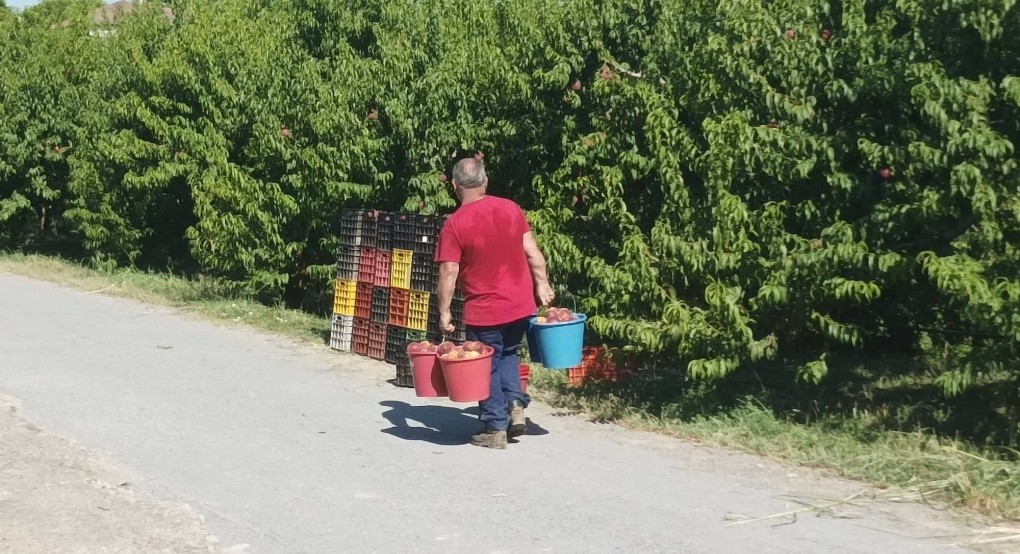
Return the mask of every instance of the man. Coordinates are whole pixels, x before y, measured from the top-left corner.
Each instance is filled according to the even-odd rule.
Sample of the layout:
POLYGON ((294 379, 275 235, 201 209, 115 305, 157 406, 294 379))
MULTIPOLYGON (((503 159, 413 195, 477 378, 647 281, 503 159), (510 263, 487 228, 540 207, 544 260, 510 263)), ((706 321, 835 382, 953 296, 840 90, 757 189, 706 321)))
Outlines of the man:
POLYGON ((528 328, 528 318, 536 313, 536 297, 545 306, 553 301, 554 294, 548 280, 545 259, 532 234, 523 210, 513 201, 486 195, 488 180, 481 159, 462 159, 455 165, 451 182, 453 190, 460 202, 460 207, 446 222, 441 232, 435 259, 440 263, 438 299, 440 327, 446 333, 454 333, 450 306, 458 281, 465 298, 464 321, 468 340, 480 341, 494 349, 490 396, 480 403, 484 431, 472 437, 472 445, 491 448, 506 448, 508 439, 525 434, 527 424, 524 412, 531 398, 521 391, 518 349, 528 328))

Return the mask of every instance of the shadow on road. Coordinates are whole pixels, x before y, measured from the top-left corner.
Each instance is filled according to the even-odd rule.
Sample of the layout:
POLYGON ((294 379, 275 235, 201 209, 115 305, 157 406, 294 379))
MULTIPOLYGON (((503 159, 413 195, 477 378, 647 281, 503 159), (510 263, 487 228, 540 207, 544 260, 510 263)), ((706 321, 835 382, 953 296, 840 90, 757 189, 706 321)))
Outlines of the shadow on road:
POLYGON ((424 441, 439 445, 462 445, 468 443, 472 434, 477 433, 482 426, 477 418, 478 412, 477 406, 463 409, 444 406, 428 405, 414 406, 398 401, 384 401, 379 404, 390 409, 381 414, 394 426, 388 429, 383 429, 382 432, 406 440, 415 440, 424 441))
MULTIPOLYGON (((390 409, 381 414, 391 423, 392 427, 381 432, 406 440, 424 441, 439 445, 463 445, 469 443, 471 436, 481 430, 482 426, 478 419, 479 412, 476 406, 463 409, 445 406, 430 405, 414 406, 404 402, 388 400, 379 404, 390 409)), ((545 435, 550 433, 529 419, 529 426, 526 435, 545 435)))

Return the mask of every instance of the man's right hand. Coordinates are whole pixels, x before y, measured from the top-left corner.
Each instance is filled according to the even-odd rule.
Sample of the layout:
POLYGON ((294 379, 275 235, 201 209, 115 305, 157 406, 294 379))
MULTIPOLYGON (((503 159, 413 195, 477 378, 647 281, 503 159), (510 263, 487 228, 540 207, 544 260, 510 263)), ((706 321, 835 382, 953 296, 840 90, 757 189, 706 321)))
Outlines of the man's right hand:
POLYGON ((448 335, 452 335, 455 331, 455 328, 452 322, 452 316, 451 312, 447 311, 440 314, 440 329, 448 335))
POLYGON ((549 306, 555 299, 555 294, 549 283, 542 283, 538 285, 536 290, 539 302, 544 306, 549 306))

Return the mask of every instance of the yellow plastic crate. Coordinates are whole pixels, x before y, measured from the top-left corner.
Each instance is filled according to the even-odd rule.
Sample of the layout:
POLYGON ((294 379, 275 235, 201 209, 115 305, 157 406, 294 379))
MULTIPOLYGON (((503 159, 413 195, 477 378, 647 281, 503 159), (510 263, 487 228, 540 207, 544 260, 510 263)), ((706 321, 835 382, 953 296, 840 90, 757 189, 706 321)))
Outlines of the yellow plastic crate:
POLYGON ((407 324, 409 329, 417 331, 427 331, 429 313, 430 293, 418 291, 411 291, 409 301, 407 324))
POLYGON ((391 262, 391 279, 390 286, 394 288, 410 290, 413 256, 413 252, 408 250, 393 249, 392 253, 391 262))
POLYGON ((351 280, 343 280, 337 279, 335 282, 335 289, 333 309, 334 315, 354 316, 357 281, 351 280))

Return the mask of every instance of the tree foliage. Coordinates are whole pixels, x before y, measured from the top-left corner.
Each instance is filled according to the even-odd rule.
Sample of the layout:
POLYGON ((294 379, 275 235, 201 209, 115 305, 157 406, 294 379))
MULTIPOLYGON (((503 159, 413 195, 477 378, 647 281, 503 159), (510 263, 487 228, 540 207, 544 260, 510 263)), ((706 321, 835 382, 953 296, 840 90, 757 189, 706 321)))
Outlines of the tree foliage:
POLYGON ((483 151, 493 177, 493 191, 525 204, 557 281, 574 290, 600 338, 679 363, 692 378, 719 378, 763 359, 787 362, 803 382, 824 380, 831 352, 883 347, 926 357, 947 393, 959 393, 991 371, 1020 373, 1015 364, 1020 343, 1020 195, 1015 145, 1020 135, 1020 17, 1014 0, 939 2, 928 0, 507 0, 466 3, 449 0, 268 0, 174 1, 172 23, 150 2, 100 36, 84 17, 69 15, 68 1, 47 0, 36 14, 0 18, 0 240, 6 248, 36 248, 48 237, 73 242, 100 263, 168 265, 214 275, 277 297, 297 278, 328 282, 340 208, 362 205, 427 213, 449 211, 455 205, 439 177, 457 158, 483 151))

